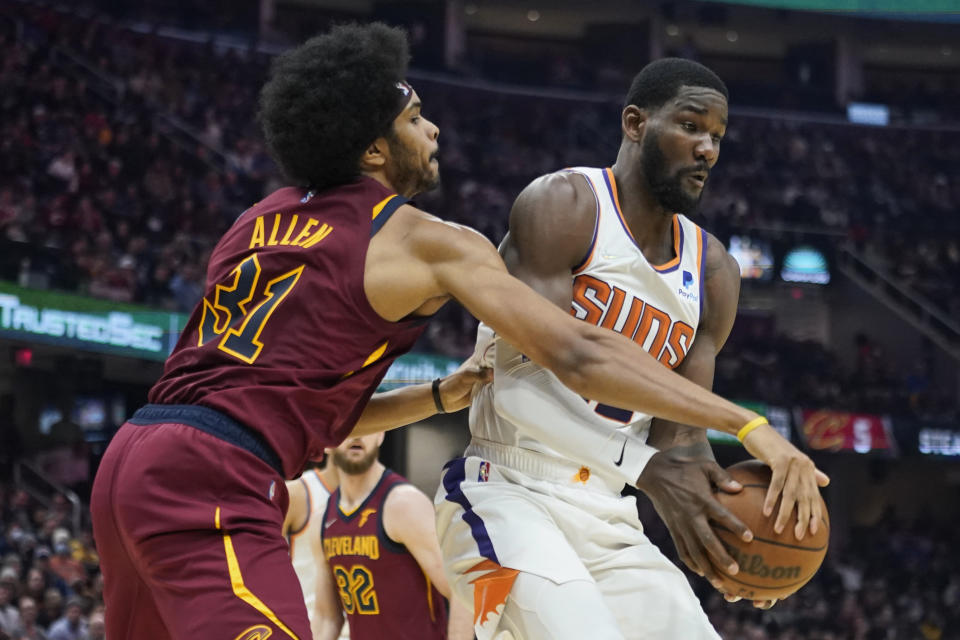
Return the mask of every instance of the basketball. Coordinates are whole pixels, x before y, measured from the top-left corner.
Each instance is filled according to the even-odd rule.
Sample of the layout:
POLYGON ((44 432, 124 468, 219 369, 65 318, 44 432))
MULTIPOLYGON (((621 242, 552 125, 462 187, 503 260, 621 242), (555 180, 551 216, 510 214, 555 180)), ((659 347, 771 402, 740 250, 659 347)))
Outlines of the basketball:
POLYGON ((823 516, 821 525, 814 536, 808 530, 802 540, 797 540, 793 531, 797 522, 796 509, 782 533, 776 534, 774 527, 779 501, 769 517, 763 515, 762 507, 771 476, 771 469, 761 461, 751 460, 732 465, 727 470, 733 478, 744 486, 741 492, 734 494, 716 491, 717 499, 746 525, 754 534, 754 538, 749 544, 724 527, 714 524, 715 531, 729 553, 739 564, 740 572, 731 576, 721 568, 714 566, 726 592, 749 600, 764 600, 781 599, 797 591, 812 578, 822 564, 828 545, 830 527, 826 507, 821 497, 823 516))

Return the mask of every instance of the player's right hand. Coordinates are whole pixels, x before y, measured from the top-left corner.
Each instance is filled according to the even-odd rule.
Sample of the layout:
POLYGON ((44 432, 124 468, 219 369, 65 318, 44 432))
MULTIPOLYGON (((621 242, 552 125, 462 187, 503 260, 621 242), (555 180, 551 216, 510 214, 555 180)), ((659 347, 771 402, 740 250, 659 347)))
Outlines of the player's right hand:
POLYGON ((743 444, 749 453, 769 466, 772 471, 772 478, 764 501, 763 512, 766 516, 772 515, 778 499, 782 495, 779 510, 776 515, 774 530, 778 533, 782 533, 796 506, 798 514, 795 536, 800 541, 808 528, 812 535, 817 532, 823 515, 821 507, 819 488, 829 485, 829 477, 815 466, 812 460, 784 438, 767 423, 746 434, 743 444))
POLYGON ((734 494, 743 489, 714 459, 698 456, 687 447, 675 446, 653 454, 635 485, 651 499, 657 512, 666 525, 681 559, 691 570, 707 579, 718 589, 721 583, 714 567, 723 567, 730 576, 739 572, 739 566, 720 541, 709 522, 716 522, 748 542, 754 537, 746 525, 716 499, 713 488, 734 494))
POLYGON ((471 400, 477 386, 493 382, 493 369, 481 363, 478 357, 474 354, 460 365, 455 372, 441 379, 439 390, 443 407, 448 414, 458 411, 470 405, 471 400))

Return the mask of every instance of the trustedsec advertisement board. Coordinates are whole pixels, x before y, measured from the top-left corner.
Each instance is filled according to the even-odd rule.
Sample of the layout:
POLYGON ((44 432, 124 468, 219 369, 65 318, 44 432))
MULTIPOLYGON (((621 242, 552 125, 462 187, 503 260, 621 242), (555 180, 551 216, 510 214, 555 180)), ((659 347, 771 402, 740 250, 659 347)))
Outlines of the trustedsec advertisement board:
POLYGON ((164 361, 172 349, 188 318, 185 314, 158 311, 110 301, 92 299, 81 296, 28 289, 0 281, 0 336, 28 342, 50 344, 89 351, 164 361))

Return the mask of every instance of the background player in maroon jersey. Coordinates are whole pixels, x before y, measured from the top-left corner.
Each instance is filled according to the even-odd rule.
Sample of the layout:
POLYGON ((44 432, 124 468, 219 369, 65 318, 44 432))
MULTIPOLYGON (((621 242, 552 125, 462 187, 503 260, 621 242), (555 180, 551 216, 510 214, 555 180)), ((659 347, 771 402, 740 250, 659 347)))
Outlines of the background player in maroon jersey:
POLYGON ((473 626, 469 611, 452 599, 449 622, 441 596, 450 600, 450 587, 444 574, 434 523, 434 509, 430 499, 401 476, 377 461, 384 433, 349 439, 332 451, 332 461, 339 472, 341 483, 328 502, 323 518, 322 540, 325 559, 317 574, 315 625, 318 640, 333 640, 337 637, 342 610, 348 617, 351 640, 408 639, 412 640, 467 639, 473 638, 473 626))
MULTIPOLYGON (((420 99, 404 80, 409 55, 404 33, 376 24, 339 27, 275 59, 261 98, 261 118, 269 147, 294 186, 277 190, 242 214, 214 248, 208 265, 205 297, 194 311, 149 398, 150 402, 121 427, 103 457, 91 495, 91 512, 104 575, 108 636, 120 638, 223 638, 310 637, 308 618, 280 529, 287 500, 282 478, 295 476, 309 459, 355 432, 365 433, 416 420, 431 400, 431 388, 367 403, 393 359, 413 347, 427 317, 453 298, 535 361, 554 371, 566 386, 599 402, 656 415, 675 422, 736 433, 759 417, 662 367, 630 339, 576 320, 509 275, 495 248, 476 231, 442 221, 406 203, 408 198, 438 183, 438 127, 422 116, 420 99)), ((748 451, 774 468, 775 488, 789 512, 798 502, 808 508, 819 499, 814 463, 764 423, 743 439, 748 451)))

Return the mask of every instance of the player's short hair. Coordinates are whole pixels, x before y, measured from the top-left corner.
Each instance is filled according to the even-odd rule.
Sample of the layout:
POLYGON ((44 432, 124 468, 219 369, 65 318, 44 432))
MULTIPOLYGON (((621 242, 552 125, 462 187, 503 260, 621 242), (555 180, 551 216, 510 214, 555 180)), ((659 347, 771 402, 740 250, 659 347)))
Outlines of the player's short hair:
POLYGON ((269 79, 261 90, 259 118, 269 150, 288 178, 297 185, 320 189, 348 182, 360 174, 359 163, 366 148, 377 138, 390 133, 397 113, 397 83, 404 80, 410 56, 405 32, 381 23, 340 25, 275 58, 271 65, 269 79))
POLYGON ((705 87, 714 89, 729 100, 729 92, 724 82, 712 71, 703 65, 687 59, 679 58, 663 58, 649 63, 634 77, 626 97, 624 107, 631 105, 644 109, 656 109, 675 97, 681 86, 705 87))

